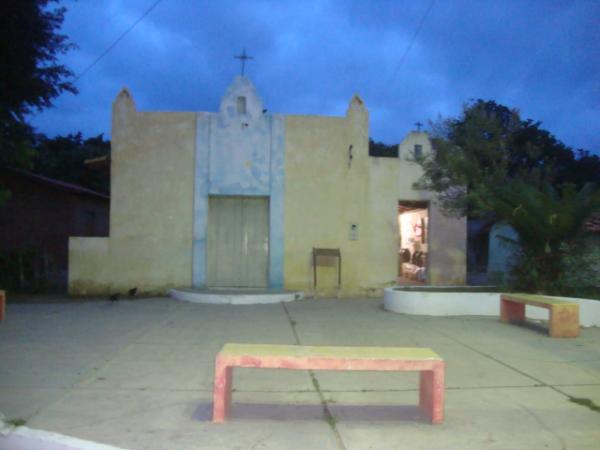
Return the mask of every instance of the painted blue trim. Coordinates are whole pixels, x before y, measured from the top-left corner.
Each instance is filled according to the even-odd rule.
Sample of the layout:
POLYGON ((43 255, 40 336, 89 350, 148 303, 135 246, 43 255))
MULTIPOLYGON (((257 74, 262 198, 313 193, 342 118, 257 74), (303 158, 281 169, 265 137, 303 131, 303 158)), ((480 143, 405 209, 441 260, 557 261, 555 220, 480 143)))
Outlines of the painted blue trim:
POLYGON ((268 196, 270 192, 270 149, 271 135, 270 118, 264 114, 256 118, 247 117, 243 114, 231 117, 220 114, 214 114, 211 132, 209 157, 210 163, 209 195, 245 195, 268 196))
POLYGON ((269 192, 263 189, 243 187, 242 184, 235 183, 219 188, 211 187, 209 190, 209 195, 237 196, 260 196, 264 197, 269 196, 269 192))
POLYGON ((285 184, 285 137, 284 116, 272 115, 271 121, 270 195, 270 243, 269 266, 269 288, 283 288, 284 284, 284 206, 285 184))
POLYGON ((284 198, 285 176, 285 141, 284 116, 264 114, 262 104, 251 83, 246 79, 237 77, 223 99, 219 113, 198 113, 196 121, 194 201, 192 249, 192 287, 206 286, 207 268, 207 232, 209 195, 264 196, 269 196, 269 261, 268 288, 284 288, 284 198), (233 106, 240 94, 248 97, 248 113, 237 113, 233 106))
POLYGON ((209 158, 211 123, 211 115, 204 113, 198 113, 196 127, 195 158, 195 176, 194 199, 193 230, 193 240, 192 283, 193 287, 203 287, 206 283, 206 239, 208 212, 208 200, 209 178, 210 169, 209 164, 209 158))

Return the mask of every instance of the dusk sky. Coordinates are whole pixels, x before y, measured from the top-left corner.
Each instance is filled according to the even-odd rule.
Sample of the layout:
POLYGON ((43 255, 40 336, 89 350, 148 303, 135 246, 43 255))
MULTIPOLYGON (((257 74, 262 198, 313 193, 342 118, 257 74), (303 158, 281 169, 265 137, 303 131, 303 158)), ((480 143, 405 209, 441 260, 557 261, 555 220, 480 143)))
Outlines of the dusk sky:
POLYGON ((246 75, 252 80, 270 113, 343 115, 354 92, 362 96, 370 113, 372 139, 397 144, 418 120, 425 123, 440 116, 457 116, 466 100, 486 98, 520 110, 522 117, 542 121, 544 127, 567 145, 600 154, 600 1, 499 1, 416 0, 410 1, 257 1, 147 0, 61 1, 68 9, 62 30, 79 48, 60 58, 77 76, 89 68, 76 83, 80 95, 64 94, 55 101, 55 107, 36 115, 31 122, 47 135, 81 132, 87 137, 103 133, 110 137, 110 105, 121 88, 128 86, 140 111, 217 111, 222 94, 240 69, 240 61, 233 58, 244 48, 255 58, 246 65, 246 75), (91 68, 91 64, 150 9, 149 13, 91 68))

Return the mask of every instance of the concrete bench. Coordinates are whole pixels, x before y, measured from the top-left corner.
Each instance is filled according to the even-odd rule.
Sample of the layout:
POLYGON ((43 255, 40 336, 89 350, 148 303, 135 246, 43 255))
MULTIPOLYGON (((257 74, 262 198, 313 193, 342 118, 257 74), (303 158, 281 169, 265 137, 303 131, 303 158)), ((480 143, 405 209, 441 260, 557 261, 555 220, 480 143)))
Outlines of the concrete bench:
POLYGON ((434 424, 443 422, 445 382, 445 363, 441 357, 428 348, 372 347, 346 347, 242 344, 227 343, 216 356, 213 402, 213 422, 220 423, 226 420, 231 405, 232 371, 233 367, 308 370, 385 371, 420 371, 420 387, 419 404, 434 424))
POLYGON ((525 306, 528 305, 545 308, 549 310, 549 335, 552 337, 578 337, 580 332, 579 317, 579 304, 546 296, 527 294, 501 294, 501 320, 505 322, 514 323, 523 323, 525 320, 525 306))

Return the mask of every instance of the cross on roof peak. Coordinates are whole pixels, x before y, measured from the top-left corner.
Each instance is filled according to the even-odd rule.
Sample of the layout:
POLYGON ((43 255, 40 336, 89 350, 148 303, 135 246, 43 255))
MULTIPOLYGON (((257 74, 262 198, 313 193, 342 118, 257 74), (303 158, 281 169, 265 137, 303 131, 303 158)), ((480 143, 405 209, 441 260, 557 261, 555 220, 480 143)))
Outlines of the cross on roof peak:
POLYGON ((417 131, 419 132, 421 131, 421 127, 424 125, 422 123, 418 121, 418 122, 415 123, 416 127, 417 127, 417 131))
POLYGON ((246 59, 247 60, 253 59, 253 57, 246 54, 245 47, 240 55, 237 55, 233 57, 236 59, 240 59, 241 61, 241 75, 244 76, 245 66, 246 59))

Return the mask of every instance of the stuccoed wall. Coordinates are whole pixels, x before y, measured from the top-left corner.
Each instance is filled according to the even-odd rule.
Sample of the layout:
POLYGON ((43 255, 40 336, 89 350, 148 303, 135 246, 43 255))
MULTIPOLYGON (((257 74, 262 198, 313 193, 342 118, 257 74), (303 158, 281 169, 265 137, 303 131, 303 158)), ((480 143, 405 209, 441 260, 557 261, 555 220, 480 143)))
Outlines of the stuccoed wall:
POLYGON ((109 238, 89 237, 69 237, 68 278, 68 289, 70 294, 75 295, 98 294, 104 294, 111 291, 111 275, 109 262, 109 238))
MULTIPOLYGON (((413 185, 421 175, 421 167, 409 161, 416 143, 422 145, 424 152, 431 152, 431 146, 427 133, 411 132, 400 145, 400 158, 373 158, 368 156, 368 113, 361 101, 355 97, 350 105, 346 117, 286 116, 285 253, 285 288, 313 292, 313 273, 311 253, 313 247, 340 248, 342 255, 342 296, 365 295, 379 295, 384 287, 395 284, 398 271, 398 233, 397 210, 399 200, 429 201, 428 284, 464 284, 466 279, 466 222, 464 218, 447 218, 433 202, 431 193, 414 190, 413 185), (349 229, 353 223, 358 225, 358 240, 350 240, 349 229), (348 147, 352 145, 353 158, 349 166, 348 147)), ((317 295, 331 295, 337 293, 337 266, 318 267, 317 295)))
POLYGON ((245 77, 237 76, 222 99, 219 113, 197 113, 195 192, 194 196, 193 279, 194 288, 206 285, 206 239, 209 195, 269 196, 269 287, 278 288, 283 287, 283 249, 284 137, 283 116, 267 114, 253 84, 245 77), (237 112, 237 97, 246 98, 246 112, 237 112))
POLYGON ((413 188, 413 184, 423 175, 420 166, 410 160, 414 158, 413 152, 416 144, 422 145, 424 155, 432 151, 431 143, 426 133, 412 132, 399 144, 399 151, 398 200, 429 200, 428 271, 428 284, 439 285, 453 285, 466 284, 466 233, 467 229, 466 218, 450 217, 446 216, 435 202, 433 194, 429 192, 418 191, 413 188))
MULTIPOLYGON (((367 207, 368 129, 368 114, 361 100, 356 97, 351 101, 346 117, 300 116, 285 116, 285 123, 285 208, 284 280, 286 288, 313 292, 312 248, 340 248, 342 256, 342 295, 364 294, 363 287, 364 271, 368 264, 365 260, 370 225, 367 207), (358 240, 349 240, 350 224, 358 224, 358 240), (349 148, 352 144, 352 157, 349 161, 349 148)), ((319 267, 317 293, 327 295, 335 293, 337 285, 337 265, 319 267)))
MULTIPOLYGON (((219 113, 211 113, 208 133, 207 164, 208 168, 209 194, 216 195, 249 195, 266 196, 270 195, 271 153, 271 116, 263 113, 263 105, 253 85, 246 77, 237 76, 222 99, 219 113), (237 112, 237 99, 241 96, 246 100, 246 113, 237 112)), ((198 120, 205 120, 206 112, 198 120)))
POLYGON ((137 286, 146 292, 165 293, 170 287, 191 285, 192 259, 190 240, 192 233, 195 121, 195 113, 155 113, 137 112, 129 91, 123 90, 113 104, 113 118, 111 180, 110 237, 102 243, 96 239, 70 238, 69 292, 75 295, 122 291, 137 286))
MULTIPOLYGON (((209 194, 246 195, 270 195, 270 286, 313 292, 312 248, 340 248, 342 255, 342 296, 379 294, 382 288, 395 283, 398 269, 398 240, 397 207, 399 200, 430 200, 430 195, 411 188, 421 173, 419 167, 406 160, 417 142, 428 152, 431 148, 426 133, 412 133, 400 144, 400 158, 372 158, 368 156, 369 116, 362 100, 354 96, 344 117, 302 116, 280 116, 263 114, 262 104, 248 80, 238 77, 224 99, 219 113, 154 113, 138 112, 128 91, 121 91, 113 106, 112 190, 109 238, 70 238, 69 291, 73 294, 88 294, 124 291, 137 285, 142 292, 165 293, 170 287, 203 285, 206 205, 209 194), (234 113, 239 93, 248 97, 248 113, 242 117, 234 113), (350 239, 351 224, 357 225, 357 239, 350 239)), ((432 201, 429 210, 429 283, 434 284, 460 284, 465 282, 466 252, 466 224, 464 219, 446 219, 432 201)), ((337 265, 319 266, 317 294, 330 295, 337 293, 337 265)))
POLYGON ((433 200, 432 193, 413 189, 413 183, 417 181, 422 173, 420 167, 411 161, 414 144, 422 145, 424 152, 431 152, 431 145, 427 133, 412 132, 400 143, 399 158, 369 158, 368 171, 368 215, 370 222, 368 244, 363 262, 361 279, 368 292, 381 293, 381 288, 395 283, 398 271, 398 246, 399 242, 397 210, 399 200, 429 201, 428 258, 428 284, 442 285, 449 284, 464 284, 466 279, 466 222, 464 218, 449 218, 444 216, 433 200))

